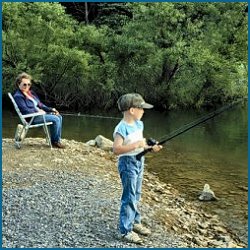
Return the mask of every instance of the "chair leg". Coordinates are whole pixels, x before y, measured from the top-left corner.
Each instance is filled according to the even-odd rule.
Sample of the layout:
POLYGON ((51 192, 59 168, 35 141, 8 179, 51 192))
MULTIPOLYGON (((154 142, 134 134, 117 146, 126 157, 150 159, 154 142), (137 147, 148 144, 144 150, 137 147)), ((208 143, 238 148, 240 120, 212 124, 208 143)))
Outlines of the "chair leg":
POLYGON ((52 146, 50 136, 47 125, 46 124, 43 126, 46 137, 46 141, 48 142, 51 149, 52 149, 52 146))
POLYGON ((21 143, 16 140, 15 140, 14 144, 17 149, 21 149, 21 143))

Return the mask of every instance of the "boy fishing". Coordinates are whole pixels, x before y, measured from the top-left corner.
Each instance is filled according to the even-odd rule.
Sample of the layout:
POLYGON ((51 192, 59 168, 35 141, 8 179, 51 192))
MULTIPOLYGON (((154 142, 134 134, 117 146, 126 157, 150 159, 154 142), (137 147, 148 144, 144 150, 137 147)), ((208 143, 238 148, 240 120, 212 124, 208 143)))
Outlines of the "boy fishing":
POLYGON ((139 160, 136 159, 136 155, 146 149, 151 148, 153 152, 157 152, 163 147, 160 145, 148 146, 145 139, 143 137, 143 132, 144 126, 141 120, 144 113, 144 109, 150 109, 154 106, 145 102, 141 95, 134 93, 130 93, 122 96, 118 99, 118 108, 123 114, 123 118, 115 128, 113 136, 114 137, 113 152, 117 155, 119 155, 118 168, 123 188, 121 202, 119 221, 119 229, 121 236, 121 238, 129 242, 140 244, 142 240, 138 234, 146 236, 150 234, 150 230, 141 224, 141 216, 137 206, 141 196, 142 183, 144 167, 144 156, 139 160))

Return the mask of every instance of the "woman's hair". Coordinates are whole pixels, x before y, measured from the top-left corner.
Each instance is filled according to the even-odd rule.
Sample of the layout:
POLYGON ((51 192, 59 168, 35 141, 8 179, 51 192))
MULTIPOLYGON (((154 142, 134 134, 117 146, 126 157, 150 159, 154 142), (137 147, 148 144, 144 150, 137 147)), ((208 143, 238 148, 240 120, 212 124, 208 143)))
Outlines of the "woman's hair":
POLYGON ((19 74, 16 79, 15 83, 18 88, 19 86, 22 81, 22 79, 27 79, 32 80, 32 77, 28 74, 24 72, 20 74, 19 74))

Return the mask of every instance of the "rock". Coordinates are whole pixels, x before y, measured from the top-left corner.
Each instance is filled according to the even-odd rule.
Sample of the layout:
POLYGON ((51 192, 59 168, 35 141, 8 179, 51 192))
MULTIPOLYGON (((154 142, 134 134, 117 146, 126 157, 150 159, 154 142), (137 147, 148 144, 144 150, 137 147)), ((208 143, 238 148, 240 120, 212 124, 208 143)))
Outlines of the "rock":
POLYGON ((202 214, 204 215, 204 217, 208 218, 212 218, 212 215, 207 213, 202 214))
POLYGON ((113 144, 114 143, 110 140, 101 135, 98 135, 95 139, 97 147, 102 148, 100 149, 108 151, 112 150, 113 144))
POLYGON ((151 198, 157 202, 161 201, 158 199, 160 198, 158 198, 155 196, 154 196, 151 198))
POLYGON ((191 241, 192 241, 193 237, 193 235, 188 233, 186 235, 185 233, 185 238, 186 238, 191 241))
POLYGON ((236 195, 238 195, 238 192, 236 191, 229 191, 229 194, 236 195))
POLYGON ((208 242, 209 246, 219 248, 225 247, 224 243, 220 241, 216 240, 212 240, 208 242))
POLYGON ((203 229, 207 229, 209 226, 210 225, 206 222, 198 222, 198 226, 203 229))
POLYGON ((209 184, 205 184, 204 187, 203 192, 202 190, 200 197, 199 195, 199 200, 202 201, 209 201, 218 200, 218 198, 216 197, 214 193, 210 188, 209 184))
POLYGON ((172 228, 176 233, 178 231, 178 227, 177 227, 173 225, 172 228))
POLYGON ((85 143, 89 146, 91 146, 95 147, 96 145, 96 141, 94 140, 90 140, 87 142, 85 143))
POLYGON ((214 226, 214 229, 219 232, 222 233, 227 233, 227 230, 224 228, 220 226, 214 226))
POLYGON ((231 240, 230 236, 228 235, 219 235, 217 236, 218 240, 220 240, 224 242, 228 242, 228 244, 231 240))
POLYGON ((248 187, 243 186, 239 186, 240 189, 247 192, 248 191, 248 187))
POLYGON ((193 242, 199 246, 203 247, 207 247, 208 243, 199 237, 194 237, 193 240, 193 242))
POLYGON ((245 246, 238 245, 233 242, 228 242, 230 243, 227 243, 226 247, 229 248, 245 248, 245 246))

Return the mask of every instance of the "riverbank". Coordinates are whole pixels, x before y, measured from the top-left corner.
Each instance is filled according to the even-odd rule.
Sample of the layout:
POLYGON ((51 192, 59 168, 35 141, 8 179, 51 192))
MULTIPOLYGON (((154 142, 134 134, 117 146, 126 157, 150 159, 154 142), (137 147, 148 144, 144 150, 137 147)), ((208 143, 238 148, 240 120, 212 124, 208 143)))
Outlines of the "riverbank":
MULTIPOLYGON (((62 140, 67 147, 63 150, 59 149, 50 150, 44 139, 36 138, 27 138, 21 150, 15 150, 12 139, 2 139, 3 200, 2 204, 3 214, 3 247, 13 248, 28 247, 56 248, 61 247, 97 247, 118 248, 139 247, 136 245, 120 241, 117 232, 117 225, 121 190, 121 186, 116 167, 117 158, 111 153, 71 140, 62 140)), ((152 231, 152 236, 144 238, 144 242, 140 247, 153 248, 218 247, 233 248, 246 246, 220 222, 216 215, 206 213, 200 208, 199 203, 187 202, 173 186, 162 183, 157 177, 145 171, 142 199, 140 208, 143 216, 143 221, 152 231)))

